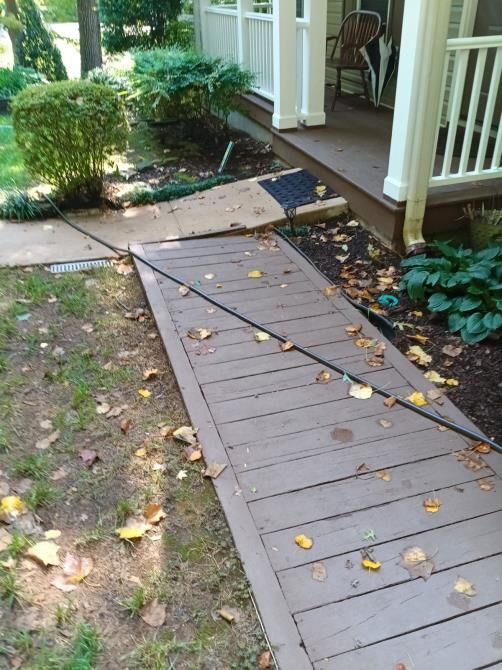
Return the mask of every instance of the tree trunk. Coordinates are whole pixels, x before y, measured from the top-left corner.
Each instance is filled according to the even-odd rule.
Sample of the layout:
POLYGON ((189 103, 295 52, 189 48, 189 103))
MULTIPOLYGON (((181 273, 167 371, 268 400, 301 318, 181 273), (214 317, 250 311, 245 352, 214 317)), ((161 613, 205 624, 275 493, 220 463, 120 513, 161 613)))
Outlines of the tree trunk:
MULTIPOLYGON (((18 32, 17 30, 12 29, 8 29, 8 33, 12 46, 14 64, 15 67, 18 63, 17 49, 15 48, 15 44, 18 32)), ((7 12, 7 14, 13 16, 17 19, 18 17, 18 11, 17 7, 16 0, 5 0, 5 5, 7 12)))
POLYGON ((77 0, 77 6, 80 40, 81 72, 82 79, 92 69, 102 66, 101 33, 99 15, 97 4, 97 0, 77 0))

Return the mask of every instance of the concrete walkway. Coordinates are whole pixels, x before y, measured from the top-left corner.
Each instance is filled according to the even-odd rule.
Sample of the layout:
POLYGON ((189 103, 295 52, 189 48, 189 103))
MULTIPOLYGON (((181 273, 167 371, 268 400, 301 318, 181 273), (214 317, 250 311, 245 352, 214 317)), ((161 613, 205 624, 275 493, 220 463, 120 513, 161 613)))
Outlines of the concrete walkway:
MULTIPOLYGON (((284 222, 283 208, 259 185, 257 178, 224 185, 181 199, 149 206, 130 208, 119 212, 93 213, 70 213, 69 217, 87 230, 124 249, 132 242, 146 242, 179 238, 206 233, 217 233, 245 228, 253 229, 284 222)), ((0 266, 16 266, 65 262, 101 258, 112 255, 106 248, 79 234, 59 219, 49 219, 44 221, 28 223, 13 223, 0 220, 0 266)), ((299 208, 296 222, 301 223, 313 223, 336 215, 347 210, 347 202, 340 196, 299 208)))

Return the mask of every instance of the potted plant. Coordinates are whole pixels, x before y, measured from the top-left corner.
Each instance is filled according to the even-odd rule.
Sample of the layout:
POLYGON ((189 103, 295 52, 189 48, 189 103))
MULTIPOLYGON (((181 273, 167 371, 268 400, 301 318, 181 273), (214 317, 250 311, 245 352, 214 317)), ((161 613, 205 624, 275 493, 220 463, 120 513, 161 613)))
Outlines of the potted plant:
POLYGON ((493 242, 502 242, 502 209, 486 209, 483 202, 479 209, 470 204, 463 208, 464 215, 469 221, 471 242, 474 249, 479 249, 484 247, 493 242))

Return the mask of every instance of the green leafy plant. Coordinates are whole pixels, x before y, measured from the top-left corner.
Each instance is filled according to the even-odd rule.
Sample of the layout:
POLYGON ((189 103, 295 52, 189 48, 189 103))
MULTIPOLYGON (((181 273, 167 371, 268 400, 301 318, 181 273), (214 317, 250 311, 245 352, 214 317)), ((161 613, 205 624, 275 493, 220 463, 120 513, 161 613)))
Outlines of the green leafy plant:
POLYGON ((455 247, 443 242, 436 242, 431 246, 441 253, 441 257, 428 257, 424 254, 403 260, 402 266, 408 269, 401 282, 401 288, 406 290, 410 298, 416 301, 423 300, 428 297, 427 308, 433 312, 444 313, 448 318, 448 329, 454 333, 459 332, 464 341, 468 343, 480 342, 502 327, 502 245, 493 245, 479 251, 455 247))
POLYGON ((34 0, 18 0, 18 19, 22 25, 22 29, 17 36, 15 42, 15 47, 18 63, 25 67, 29 67, 42 74, 50 81, 66 79, 67 73, 62 60, 61 54, 56 44, 54 36, 43 20, 42 13, 34 0))
POLYGON ((46 81, 44 77, 31 68, 26 68, 21 66, 17 66, 12 69, 8 68, 0 68, 0 98, 11 98, 29 85, 45 83, 46 81))
POLYGON ((182 0, 100 0, 100 14, 103 26, 103 44, 107 51, 111 53, 121 52, 133 48, 140 48, 145 49, 166 45, 169 34, 169 25, 176 20, 181 11, 182 0))
POLYGON ((43 215, 43 210, 39 202, 30 196, 26 191, 14 187, 10 189, 0 189, 0 218, 7 219, 13 221, 26 221, 41 218, 43 215))
POLYGON ((131 76, 135 90, 133 96, 141 112, 150 118, 175 121, 184 120, 207 124, 215 121, 213 114, 218 115, 226 121, 231 112, 239 109, 238 95, 246 92, 252 86, 253 74, 236 64, 198 52, 175 47, 168 49, 159 49, 143 52, 137 52, 134 56, 134 68, 131 76))
POLYGON ((136 188, 124 196, 124 200, 134 205, 142 205, 172 200, 177 198, 186 197, 194 193, 210 189, 218 185, 232 182, 236 179, 229 175, 219 175, 188 184, 172 183, 157 189, 147 188, 149 187, 136 188))
POLYGON ((113 152, 125 149, 128 132, 128 127, 123 104, 117 94, 110 87, 86 81, 68 81, 27 88, 16 96, 12 104, 13 120, 17 142, 23 153, 25 164, 34 177, 54 186, 64 198, 95 198, 101 196, 106 163, 113 152))

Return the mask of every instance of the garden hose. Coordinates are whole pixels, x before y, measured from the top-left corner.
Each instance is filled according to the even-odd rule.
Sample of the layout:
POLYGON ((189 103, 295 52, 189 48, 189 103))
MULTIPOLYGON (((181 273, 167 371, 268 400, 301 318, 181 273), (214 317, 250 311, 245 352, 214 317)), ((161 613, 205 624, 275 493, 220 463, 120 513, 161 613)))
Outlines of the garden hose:
POLYGON ((268 334, 275 339, 283 343, 292 342, 294 349, 327 368, 342 375, 345 380, 370 386, 373 391, 387 398, 395 398, 396 403, 430 420, 467 438, 490 445, 497 452, 502 453, 502 446, 493 440, 467 427, 435 414, 416 405, 405 398, 396 395, 367 381, 364 377, 360 376, 325 358, 316 354, 307 348, 293 341, 264 324, 222 303, 205 292, 182 279, 162 269, 136 252, 116 246, 87 231, 67 218, 50 197, 44 194, 44 196, 64 222, 77 231, 113 251, 129 255, 155 272, 179 285, 187 288, 193 293, 218 308, 259 330, 268 334))

